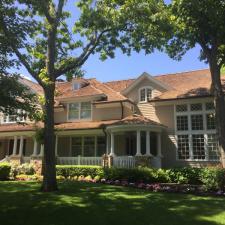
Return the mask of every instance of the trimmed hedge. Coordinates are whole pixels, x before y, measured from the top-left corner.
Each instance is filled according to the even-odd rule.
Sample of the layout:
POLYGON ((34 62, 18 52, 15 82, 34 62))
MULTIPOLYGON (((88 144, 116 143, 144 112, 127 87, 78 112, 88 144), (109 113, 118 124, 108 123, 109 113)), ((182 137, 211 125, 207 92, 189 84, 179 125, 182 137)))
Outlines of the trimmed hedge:
POLYGON ((98 176, 103 177, 103 168, 99 166, 84 166, 66 165, 57 165, 56 168, 56 172, 57 176, 64 176, 65 178, 77 176, 85 176, 85 177, 90 175, 92 177, 98 176))
POLYGON ((8 163, 0 163, 0 180, 8 180, 10 177, 11 165, 8 163))
POLYGON ((196 168, 186 167, 182 168, 162 169, 142 168, 142 167, 130 169, 120 168, 103 168, 99 166, 83 166, 57 165, 57 176, 62 176, 66 178, 70 177, 81 176, 85 177, 89 176, 93 178, 97 176, 101 179, 103 178, 107 180, 125 180, 129 182, 133 182, 156 183, 171 183, 184 184, 199 185, 203 185, 207 191, 224 190, 225 188, 225 169, 215 168, 196 168))

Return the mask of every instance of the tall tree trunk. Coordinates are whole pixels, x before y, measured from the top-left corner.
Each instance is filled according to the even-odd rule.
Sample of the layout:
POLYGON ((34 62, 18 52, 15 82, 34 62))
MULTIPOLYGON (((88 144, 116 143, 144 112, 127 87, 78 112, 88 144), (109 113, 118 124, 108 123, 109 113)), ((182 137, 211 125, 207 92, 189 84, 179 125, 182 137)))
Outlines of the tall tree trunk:
POLYGON ((49 87, 44 88, 45 98, 46 99, 44 112, 45 110, 44 127, 44 153, 43 166, 44 168, 43 173, 44 177, 42 185, 42 191, 48 192, 55 191, 57 190, 56 171, 55 147, 54 123, 54 98, 55 84, 54 82, 51 84, 47 86, 49 87))
POLYGON ((217 64, 216 59, 216 57, 211 57, 211 59, 209 63, 210 65, 210 69, 212 81, 212 92, 214 96, 215 105, 216 119, 217 130, 218 134, 219 142, 219 146, 221 154, 221 163, 224 169, 225 167, 225 103, 223 90, 221 82, 220 72, 220 68, 217 64))

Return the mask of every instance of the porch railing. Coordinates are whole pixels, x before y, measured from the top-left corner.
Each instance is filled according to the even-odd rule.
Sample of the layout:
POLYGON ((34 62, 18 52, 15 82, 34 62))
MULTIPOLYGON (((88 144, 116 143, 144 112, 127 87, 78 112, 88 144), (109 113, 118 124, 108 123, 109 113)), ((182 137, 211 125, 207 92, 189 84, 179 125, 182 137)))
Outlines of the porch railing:
POLYGON ((135 166, 135 158, 132 156, 118 156, 114 157, 113 165, 118 168, 134 168, 135 166))
POLYGON ((102 157, 85 157, 80 156, 76 157, 58 157, 57 159, 57 163, 63 165, 97 165, 101 166, 102 164, 102 157))

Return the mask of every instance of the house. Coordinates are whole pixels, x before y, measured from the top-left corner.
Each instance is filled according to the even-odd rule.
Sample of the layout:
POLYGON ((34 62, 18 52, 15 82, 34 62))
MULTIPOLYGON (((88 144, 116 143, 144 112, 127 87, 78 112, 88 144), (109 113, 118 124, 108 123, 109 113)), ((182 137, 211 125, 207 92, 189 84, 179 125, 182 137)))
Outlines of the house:
MULTIPOLYGON (((218 147, 215 123, 215 112, 213 99, 209 91, 211 83, 210 73, 208 69, 155 76, 144 73, 136 79, 112 81, 104 83, 94 79, 74 79, 70 82, 58 81, 56 85, 57 93, 55 100, 55 117, 56 139, 55 151, 58 164, 71 164, 102 165, 103 156, 106 163, 108 159, 112 165, 119 167, 132 167, 142 164, 146 164, 158 168, 165 168, 179 166, 198 166, 215 165, 219 163, 220 157, 218 147)), ((22 162, 28 162, 32 159, 43 157, 44 146, 39 144, 34 138, 36 124, 27 121, 26 125, 19 125, 16 121, 24 121, 26 118, 17 118, 12 115, 2 115, 0 129, 0 160, 18 159, 22 162)), ((42 90, 37 83, 24 79, 20 80, 37 94, 42 95, 42 90)), ((225 79, 221 78, 224 84, 225 79)))

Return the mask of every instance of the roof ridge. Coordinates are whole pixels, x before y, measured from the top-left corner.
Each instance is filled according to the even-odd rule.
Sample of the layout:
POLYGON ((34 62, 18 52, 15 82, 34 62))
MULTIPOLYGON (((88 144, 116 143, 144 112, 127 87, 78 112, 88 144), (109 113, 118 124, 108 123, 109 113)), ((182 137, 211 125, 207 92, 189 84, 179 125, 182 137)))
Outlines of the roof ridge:
POLYGON ((205 68, 205 69, 192 70, 181 72, 172 73, 162 74, 155 75, 152 77, 170 76, 171 75, 180 75, 186 73, 198 72, 199 71, 209 70, 209 68, 205 68))
POLYGON ((136 80, 138 78, 130 78, 128 79, 116 80, 112 81, 114 80, 110 81, 104 82, 102 83, 105 84, 113 82, 121 82, 131 80, 136 80))

